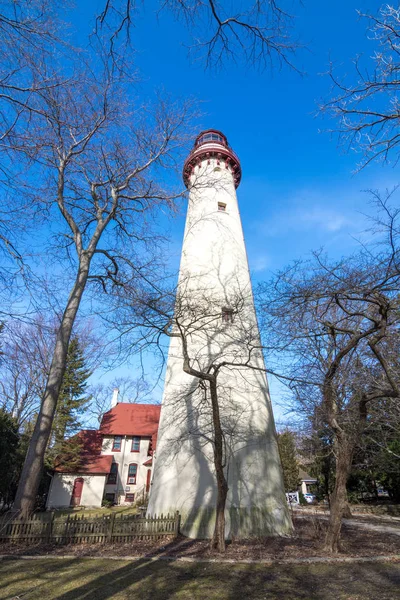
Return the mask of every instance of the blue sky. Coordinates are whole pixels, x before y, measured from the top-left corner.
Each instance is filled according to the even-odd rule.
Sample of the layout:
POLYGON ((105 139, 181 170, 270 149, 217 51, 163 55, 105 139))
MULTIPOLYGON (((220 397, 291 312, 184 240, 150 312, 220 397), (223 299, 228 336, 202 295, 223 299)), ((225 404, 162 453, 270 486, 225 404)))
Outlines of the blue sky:
MULTIPOLYGON (((367 60, 372 55, 373 45, 367 38, 365 19, 359 19, 356 10, 376 13, 380 2, 360 0, 339 0, 334 3, 307 0, 303 7, 296 6, 298 36, 306 48, 299 53, 297 64, 306 74, 301 76, 286 69, 272 73, 251 68, 242 64, 226 63, 224 70, 217 72, 204 71, 204 64, 187 56, 191 39, 183 24, 175 21, 172 15, 164 12, 155 17, 156 4, 148 2, 144 11, 139 12, 132 41, 137 49, 136 62, 142 77, 141 92, 151 97, 155 89, 163 88, 177 97, 193 96, 200 101, 203 115, 198 121, 199 129, 214 127, 223 131, 242 162, 243 178, 238 193, 251 270, 255 279, 262 279, 294 259, 308 254, 310 250, 323 246, 333 255, 346 254, 356 247, 356 236, 365 228, 364 213, 369 211, 365 189, 389 187, 396 183, 396 172, 389 166, 373 165, 354 175, 360 156, 353 152, 346 153, 329 133, 320 132, 335 125, 317 114, 319 101, 329 96, 330 82, 322 73, 326 72, 330 58, 336 62, 341 72, 351 72, 351 61, 357 54, 364 53, 367 60)), ((183 214, 173 225, 172 233, 178 250, 182 239, 184 220, 183 214)))
MULTIPOLYGON (((138 90, 143 98, 152 97, 155 91, 161 88, 178 97, 196 97, 201 104, 202 117, 198 119, 198 130, 214 127, 223 131, 241 160, 243 175, 238 194, 250 266, 254 281, 262 281, 294 259, 307 256, 311 250, 323 247, 333 256, 345 255, 357 248, 357 239, 367 225, 364 214, 369 212, 367 189, 392 187, 397 181, 397 172, 389 165, 373 164, 355 174, 360 156, 339 147, 336 138, 322 131, 335 125, 317 114, 319 100, 329 97, 330 83, 328 77, 322 75, 327 69, 330 60, 335 60, 341 73, 352 72, 352 59, 358 54, 364 54, 367 65, 375 47, 367 38, 366 19, 359 19, 356 11, 376 13, 381 3, 370 0, 337 0, 333 3, 319 0, 305 0, 304 5, 293 5, 292 10, 297 16, 295 26, 298 36, 305 47, 298 55, 297 66, 306 73, 302 76, 285 68, 272 73, 251 68, 243 64, 226 63, 223 70, 216 72, 205 71, 203 62, 194 60, 188 54, 191 38, 183 23, 176 21, 170 13, 164 11, 156 15, 158 4, 152 1, 146 2, 136 16, 132 40, 137 52, 135 58, 141 79, 138 90)), ((178 257, 182 240, 185 214, 181 214, 171 226, 173 246, 178 257)), ((79 8, 85 14, 89 6, 79 8)))

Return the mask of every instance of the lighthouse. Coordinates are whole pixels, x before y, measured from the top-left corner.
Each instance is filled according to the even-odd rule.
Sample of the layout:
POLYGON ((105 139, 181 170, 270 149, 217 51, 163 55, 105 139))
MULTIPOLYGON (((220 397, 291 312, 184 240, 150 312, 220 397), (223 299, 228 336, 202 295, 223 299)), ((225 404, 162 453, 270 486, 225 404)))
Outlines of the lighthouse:
POLYGON ((169 330, 170 340, 158 436, 148 508, 148 514, 181 513, 181 532, 192 538, 211 538, 216 518, 217 478, 215 463, 216 446, 223 455, 221 462, 227 487, 225 510, 225 538, 289 534, 292 527, 284 492, 283 477, 267 380, 252 292, 250 275, 236 191, 242 176, 240 161, 228 143, 226 136, 218 130, 207 130, 199 134, 184 165, 183 180, 189 191, 189 198, 176 297, 174 318, 169 330), (210 398, 210 377, 215 381, 214 402, 210 398), (215 396, 217 400, 218 431, 216 427, 215 396))

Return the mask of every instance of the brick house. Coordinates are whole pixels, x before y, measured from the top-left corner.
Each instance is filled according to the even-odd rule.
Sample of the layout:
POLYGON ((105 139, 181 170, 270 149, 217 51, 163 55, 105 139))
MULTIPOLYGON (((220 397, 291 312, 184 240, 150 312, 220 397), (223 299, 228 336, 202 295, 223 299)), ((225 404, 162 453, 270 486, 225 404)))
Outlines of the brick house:
POLYGON ((152 469, 152 456, 156 447, 157 435, 161 406, 149 404, 118 403, 105 413, 98 431, 82 430, 75 438, 79 443, 79 455, 78 466, 71 467, 59 460, 56 464, 47 500, 47 508, 58 508, 70 506, 83 506, 100 507, 104 498, 118 504, 130 504, 145 497, 150 488, 152 469))

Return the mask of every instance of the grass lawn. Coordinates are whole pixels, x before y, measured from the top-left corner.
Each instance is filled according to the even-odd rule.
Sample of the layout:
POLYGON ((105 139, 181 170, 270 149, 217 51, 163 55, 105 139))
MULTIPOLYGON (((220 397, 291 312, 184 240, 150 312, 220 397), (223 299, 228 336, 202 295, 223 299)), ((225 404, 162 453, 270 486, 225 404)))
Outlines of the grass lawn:
POLYGON ((50 558, 37 560, 5 560, 0 562, 0 598, 10 600, 21 598, 25 600, 121 600, 138 598, 142 600, 208 600, 268 600, 272 599, 341 600, 392 600, 400 598, 400 562, 346 564, 333 564, 276 565, 196 563, 140 560, 136 561, 99 559, 91 560, 81 558, 57 560, 50 558))

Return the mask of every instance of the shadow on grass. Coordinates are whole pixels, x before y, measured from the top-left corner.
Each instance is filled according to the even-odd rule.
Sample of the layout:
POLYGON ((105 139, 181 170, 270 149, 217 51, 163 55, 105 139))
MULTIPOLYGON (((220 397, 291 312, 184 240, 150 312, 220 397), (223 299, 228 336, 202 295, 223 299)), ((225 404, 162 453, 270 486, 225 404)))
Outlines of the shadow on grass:
POLYGON ((241 600, 249 598, 297 598, 321 600, 356 597, 392 600, 399 593, 400 576, 399 569, 396 574, 386 565, 339 565, 283 566, 276 568, 263 568, 258 565, 239 565, 235 566, 201 563, 191 564, 142 561, 137 563, 126 565, 113 571, 111 579, 109 575, 102 576, 84 586, 62 595, 57 600, 104 600, 115 597, 120 598, 127 598, 136 593, 143 600, 163 600, 169 598, 223 598, 227 600, 241 600))
MULTIPOLYGON (((32 571, 36 566, 34 562, 30 563, 25 561, 21 565, 21 561, 16 556, 16 561, 14 558, 4 559, 0 562, 0 566, 1 570, 9 571, 13 576, 15 573, 15 581, 22 585, 24 581, 28 581, 32 579, 32 571)), ((50 573, 54 574, 65 569, 65 565, 62 560, 57 561, 51 561, 52 568, 50 573)), ((10 583, 6 576, 2 575, 0 578, 0 590, 6 588, 10 583)), ((46 561, 38 561, 38 574, 40 579, 47 569, 41 565, 46 561)), ((46 582, 45 581, 35 586, 35 590, 40 584, 41 588, 46 582)), ((1 591, 0 593, 0 598, 3 598, 1 591)), ((15 600, 13 596, 11 600, 15 600)))
POLYGON ((29 600, 45 599, 60 600, 125 600, 138 597, 142 600, 202 600, 206 598, 218 600, 277 600, 291 598, 313 600, 340 600, 360 598, 364 600, 393 600, 400 597, 400 563, 388 563, 276 565, 271 566, 251 564, 188 563, 169 561, 153 561, 145 559, 123 564, 103 559, 88 561, 76 559, 56 561, 50 559, 21 565, 20 561, 8 565, 9 574, 14 581, 20 583, 21 597, 25 594, 29 600), (18 579, 19 572, 23 578, 18 579))
MULTIPOLYGON (((168 556, 181 555, 190 550, 195 549, 199 546, 199 540, 191 539, 183 536, 179 536, 168 543, 153 550, 148 553, 144 558, 151 557, 168 556)), ((199 550, 196 554, 204 554, 204 549, 209 549, 209 541, 207 540, 204 545, 201 545, 199 550)))
POLYGON ((197 569, 193 570, 191 565, 187 571, 183 570, 177 573, 170 563, 159 563, 145 558, 113 569, 84 584, 58 596, 56 600, 106 600, 110 598, 126 598, 137 597, 143 600, 164 600, 176 594, 187 585, 188 581, 198 577, 197 569))

